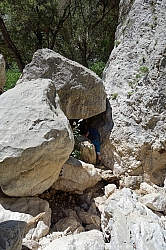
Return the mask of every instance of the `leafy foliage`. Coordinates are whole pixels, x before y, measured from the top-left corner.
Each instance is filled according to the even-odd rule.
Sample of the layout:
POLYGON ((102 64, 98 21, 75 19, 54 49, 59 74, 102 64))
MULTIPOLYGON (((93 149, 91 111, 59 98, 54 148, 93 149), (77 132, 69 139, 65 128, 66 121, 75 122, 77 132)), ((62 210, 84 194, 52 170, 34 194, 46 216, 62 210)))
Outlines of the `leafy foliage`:
POLYGON ((102 78, 102 74, 105 66, 105 63, 101 61, 97 61, 99 62, 94 62, 94 63, 90 65, 90 69, 95 72, 98 76, 102 78))
POLYGON ((6 82, 4 88, 6 90, 8 90, 14 87, 21 74, 17 66, 16 67, 16 63, 15 65, 7 70, 6 75, 6 82))
MULTIPOLYGON (((17 46, 25 63, 30 62, 33 54, 37 49, 46 47, 54 50, 65 56, 82 64, 87 67, 93 63, 100 62, 106 63, 107 60, 114 45, 114 35, 117 24, 118 10, 119 1, 113 0, 108 1, 102 0, 59 0, 61 1, 53 0, 5 0, 0 2, 0 13, 3 19, 13 41, 17 46)), ((8 58, 7 46, 6 48, 6 52, 4 56, 8 58)), ((93 67, 98 73, 99 69, 96 69, 99 65, 93 67)), ((3 48, 3 54, 5 52, 3 48)), ((101 75, 100 71, 98 74, 101 75)))
POLYGON ((81 154, 79 146, 77 145, 77 141, 80 135, 80 131, 78 127, 79 126, 75 126, 74 130, 73 128, 73 133, 75 141, 74 149, 72 153, 70 154, 75 158, 80 159, 80 154, 81 154))

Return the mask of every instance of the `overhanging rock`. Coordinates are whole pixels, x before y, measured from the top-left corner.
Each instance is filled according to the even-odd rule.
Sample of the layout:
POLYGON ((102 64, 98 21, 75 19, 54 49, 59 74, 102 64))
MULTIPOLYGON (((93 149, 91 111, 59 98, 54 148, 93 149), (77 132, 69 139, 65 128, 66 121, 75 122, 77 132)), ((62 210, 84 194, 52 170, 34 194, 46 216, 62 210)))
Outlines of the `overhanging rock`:
POLYGON ((96 115, 105 111, 106 109, 106 95, 103 83, 101 79, 92 71, 83 66, 76 62, 70 60, 51 50, 47 49, 39 49, 34 55, 31 63, 26 66, 21 77, 17 83, 18 84, 24 82, 28 80, 42 78, 47 78, 51 79, 54 83, 60 99, 63 110, 68 119, 85 119, 96 115))

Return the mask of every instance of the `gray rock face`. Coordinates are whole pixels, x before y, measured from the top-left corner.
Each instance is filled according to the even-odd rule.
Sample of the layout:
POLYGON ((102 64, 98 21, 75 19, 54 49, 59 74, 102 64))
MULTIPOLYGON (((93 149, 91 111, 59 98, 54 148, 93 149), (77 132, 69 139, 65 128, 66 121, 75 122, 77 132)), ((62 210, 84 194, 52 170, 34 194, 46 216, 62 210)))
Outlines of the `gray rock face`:
POLYGON ((93 186, 99 181, 101 180, 101 176, 100 175, 94 166, 94 165, 83 162, 72 157, 71 156, 65 164, 64 164, 59 177, 55 183, 51 186, 57 190, 60 190, 68 192, 72 192, 81 193, 86 189, 93 186))
POLYGON ((43 249, 46 250, 77 250, 75 249, 80 250, 104 250, 104 242, 103 237, 101 232, 96 230, 92 230, 92 231, 80 233, 80 234, 63 237, 59 239, 54 240, 53 242, 43 249))
POLYGON ((9 220, 1 223, 0 224, 0 249, 3 250, 21 250, 22 248, 22 238, 23 238, 26 227, 26 222, 22 221, 9 220))
POLYGON ((5 65, 5 61, 3 57, 4 56, 0 54, 0 92, 2 88, 3 90, 3 87, 6 81, 5 65))
POLYGON ((4 193, 10 196, 32 196, 41 193, 50 187, 57 179, 62 166, 68 158, 73 148, 74 141, 72 132, 68 121, 64 114, 60 109, 58 96, 57 96, 54 84, 49 79, 37 79, 39 80, 30 81, 19 85, 0 96, 1 107, 0 108, 0 153, 0 177, 1 175, 0 184, 4 193))
POLYGON ((47 49, 42 49, 37 51, 34 55, 31 63, 26 66, 23 72, 21 79, 17 83, 17 84, 28 80, 42 78, 47 78, 52 79, 56 87, 56 89, 60 98, 62 109, 67 117, 70 119, 79 119, 91 117, 102 112, 106 110, 106 96, 102 80, 93 72, 79 64, 66 58, 51 50, 47 49))
POLYGON ((104 82, 106 89, 112 108, 112 113, 114 122, 114 126, 110 138, 103 147, 103 157, 107 163, 113 170, 115 174, 120 174, 127 172, 132 175, 143 175, 145 181, 154 183, 158 185, 163 185, 166 172, 165 166, 166 162, 166 66, 166 38, 165 34, 166 28, 165 1, 145 1, 141 0, 131 1, 126 1, 120 0, 120 23, 117 29, 116 36, 115 47, 110 56, 107 66, 104 71, 104 82))
POLYGON ((144 249, 147 250, 154 250, 159 249, 163 250, 166 249, 166 231, 163 224, 161 219, 149 209, 138 201, 138 196, 130 189, 125 188, 116 192, 107 199, 104 205, 104 209, 101 216, 101 223, 104 236, 109 243, 107 243, 107 249, 114 250, 118 249, 119 250, 131 250, 135 249, 140 250, 144 249))
POLYGON ((27 239, 32 240, 34 239, 37 240, 44 236, 48 234, 51 222, 51 209, 49 208, 49 204, 47 201, 40 199, 36 197, 24 197, 22 198, 0 198, 0 225, 4 222, 9 220, 20 221, 25 222, 26 226, 25 235, 23 236, 27 239))

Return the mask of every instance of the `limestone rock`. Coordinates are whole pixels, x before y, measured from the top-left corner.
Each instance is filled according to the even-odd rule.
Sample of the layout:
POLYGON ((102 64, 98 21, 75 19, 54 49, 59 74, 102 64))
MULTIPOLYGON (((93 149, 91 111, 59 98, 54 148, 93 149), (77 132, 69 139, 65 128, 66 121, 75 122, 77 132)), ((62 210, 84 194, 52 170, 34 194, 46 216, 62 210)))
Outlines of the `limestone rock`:
POLYGON ((105 191, 104 189, 105 196, 108 198, 111 194, 115 193, 114 192, 117 188, 115 184, 109 184, 105 186, 105 191))
POLYGON ((79 146, 80 150, 80 159, 85 162, 87 163, 94 164, 95 166, 96 162, 96 154, 94 145, 84 136, 81 136, 81 137, 78 141, 79 146))
POLYGON ((104 196, 99 197, 101 196, 94 198, 96 206, 99 210, 101 213, 104 209, 104 205, 107 199, 107 198, 104 194, 104 196))
POLYGON ((144 195, 141 199, 142 202, 149 208, 156 211, 161 211, 166 212, 166 194, 165 196, 161 194, 156 193, 152 193, 150 194, 144 195))
POLYGON ((0 184, 4 193, 10 196, 32 196, 41 193, 50 187, 57 179, 62 166, 69 156, 73 149, 74 140, 72 132, 68 121, 64 114, 60 109, 58 96, 56 93, 55 87, 51 80, 47 79, 37 79, 39 80, 30 81, 19 85, 0 96, 1 107, 0 108, 0 163, 0 173, 1 179, 0 184))
POLYGON ((143 195, 144 194, 156 193, 158 191, 156 189, 147 183, 146 182, 142 182, 140 185, 140 191, 143 195))
POLYGON ((160 194, 166 196, 166 189, 153 184, 152 186, 145 182, 142 182, 140 185, 140 193, 145 195, 146 194, 151 194, 155 193, 160 194))
POLYGON ((103 75, 103 79, 112 110, 109 116, 113 116, 114 126, 110 138, 103 146, 102 155, 106 162, 113 170, 114 174, 122 174, 127 171, 130 175, 144 175, 144 180, 159 185, 163 185, 166 173, 166 125, 166 38, 165 34, 166 28, 165 1, 149 1, 137 0, 133 1, 129 0, 120 0, 120 7, 119 25, 116 32, 115 46, 111 54, 103 75))
POLYGON ((138 201, 138 197, 135 192, 127 188, 123 188, 125 189, 115 191, 106 201, 104 204, 104 210, 102 211, 101 220, 102 229, 107 242, 108 242, 107 247, 108 250, 139 249, 154 250, 159 249, 164 250, 166 247, 166 231, 161 219, 149 209, 144 205, 138 201))
POLYGON ((102 80, 93 72, 76 62, 70 60, 51 50, 47 49, 39 49, 34 55, 31 63, 26 66, 24 70, 21 78, 17 83, 21 83, 28 80, 42 78, 47 78, 51 79, 54 83, 60 99, 62 105, 62 109, 67 117, 70 119, 82 119, 86 118, 91 117, 102 112, 106 110, 106 96, 102 80))
POLYGON ((124 176, 121 178, 120 185, 121 187, 125 187, 133 189, 139 189, 140 187, 140 185, 142 181, 142 176, 124 176))
POLYGON ((104 240, 101 232, 96 230, 94 230, 87 232, 83 232, 79 234, 64 237, 55 240, 46 247, 45 246, 44 250, 71 250, 75 249, 80 250, 104 250, 104 240))
POLYGON ((22 241, 27 224, 23 221, 12 220, 8 220, 1 223, 0 224, 0 249, 3 250, 3 249, 8 250, 21 250, 22 248, 22 241))
POLYGON ((119 179, 119 177, 113 174, 112 171, 113 170, 101 170, 101 174, 100 172, 101 176, 101 178, 106 181, 111 182, 118 181, 119 179))
POLYGON ((0 54, 0 92, 4 91, 3 90, 3 87, 6 81, 6 77, 5 66, 5 62, 4 58, 2 54, 0 54))
POLYGON ((10 220, 18 221, 22 221, 26 222, 26 227, 25 234, 26 232, 25 238, 28 239, 39 239, 46 235, 49 231, 49 229, 51 221, 51 210, 47 201, 39 199, 40 198, 34 197, 26 197, 22 198, 0 198, 0 223, 10 220), (37 217, 38 215, 39 219, 33 219, 37 217), (40 219, 40 214, 43 214, 40 219))
POLYGON ((93 165, 91 164, 86 163, 72 157, 70 157, 68 161, 64 164, 59 177, 57 181, 51 186, 57 190, 59 190, 68 192, 72 192, 81 193, 86 189, 90 187, 93 187, 97 182, 101 180, 101 176, 100 175, 93 165))

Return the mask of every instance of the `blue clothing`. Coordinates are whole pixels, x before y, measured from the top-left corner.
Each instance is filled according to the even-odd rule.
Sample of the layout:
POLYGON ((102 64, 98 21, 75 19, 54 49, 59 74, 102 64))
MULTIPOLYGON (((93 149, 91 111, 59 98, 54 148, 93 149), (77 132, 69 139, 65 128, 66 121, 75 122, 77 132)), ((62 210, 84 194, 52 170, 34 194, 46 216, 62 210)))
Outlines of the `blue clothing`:
POLYGON ((94 140, 92 140, 90 141, 94 144, 96 153, 100 153, 100 140, 98 138, 94 140))
POLYGON ((88 130, 88 138, 92 141, 93 140, 100 139, 100 135, 97 129, 93 127, 90 127, 88 130))
POLYGON ((98 155, 100 155, 100 135, 97 129, 92 126, 88 129, 87 133, 88 135, 88 137, 94 145, 95 146, 95 150, 98 155))

